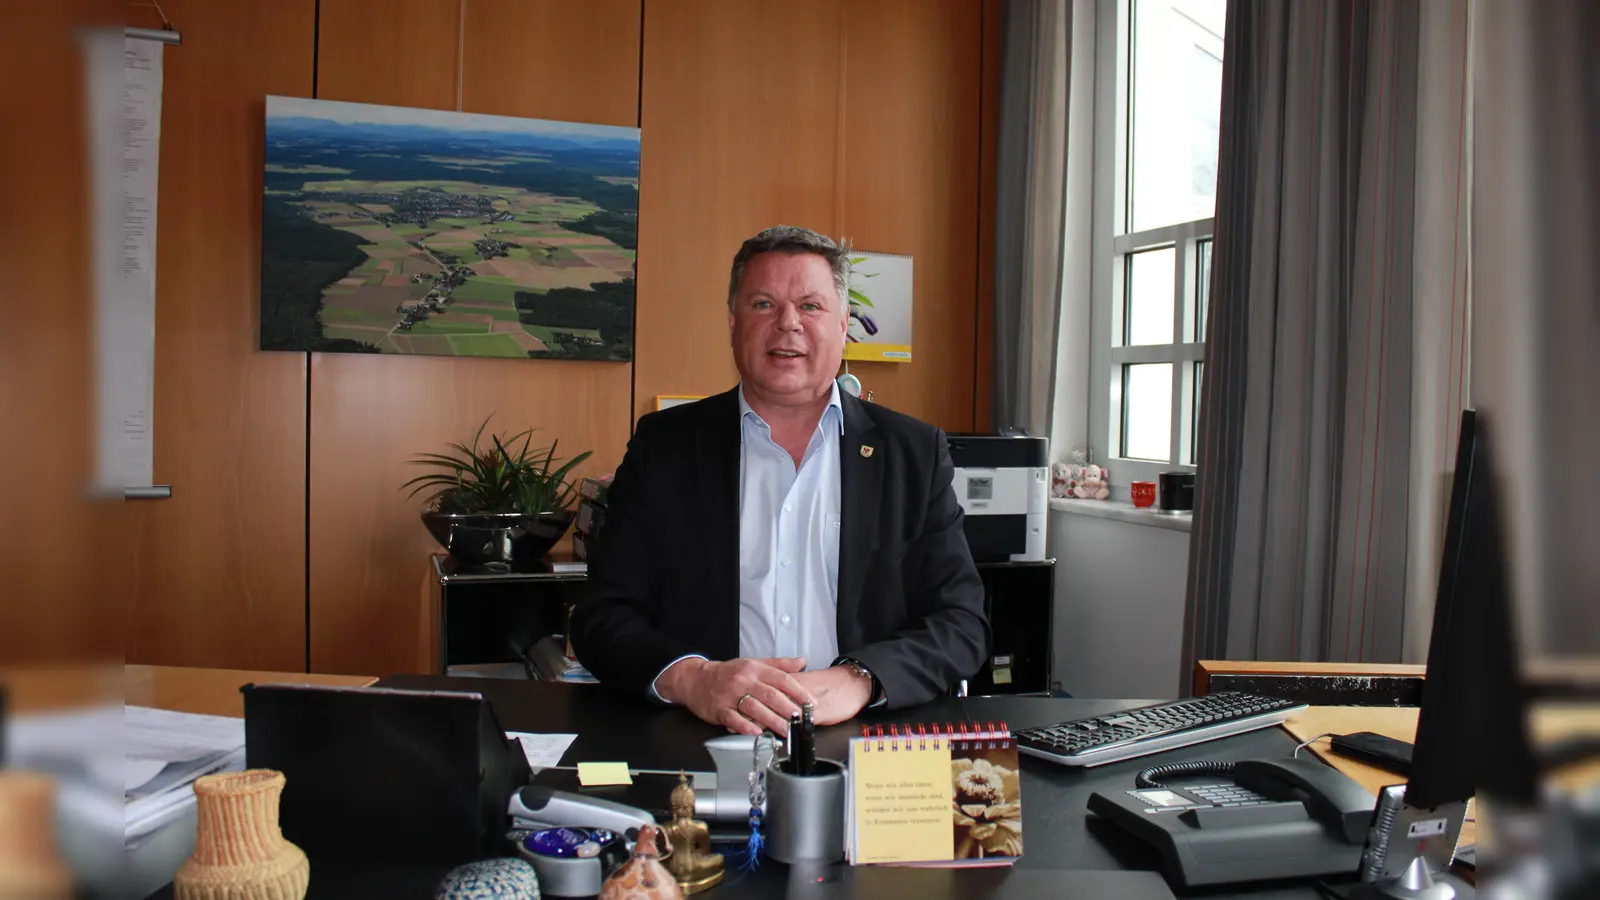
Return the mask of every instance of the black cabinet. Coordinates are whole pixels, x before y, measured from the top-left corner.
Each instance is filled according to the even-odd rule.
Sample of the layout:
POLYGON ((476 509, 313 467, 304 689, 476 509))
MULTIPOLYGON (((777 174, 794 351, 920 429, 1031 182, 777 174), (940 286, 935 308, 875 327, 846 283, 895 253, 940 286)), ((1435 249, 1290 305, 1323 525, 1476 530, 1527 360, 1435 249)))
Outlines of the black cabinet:
POLYGON ((521 569, 494 569, 466 566, 448 555, 438 554, 431 559, 438 612, 438 647, 435 674, 470 674, 451 667, 477 667, 481 674, 497 672, 517 678, 526 652, 544 636, 565 633, 568 609, 579 600, 587 577, 582 564, 567 556, 554 556, 533 567, 521 569))
MULTIPOLYGON (((477 667, 480 672, 518 677, 524 655, 541 637, 565 633, 569 608, 581 599, 587 576, 582 563, 561 555, 529 569, 494 570, 466 567, 447 555, 434 555, 431 561, 439 613, 436 674, 450 674, 452 667, 477 667)), ((985 589, 985 611, 992 629, 991 653, 980 672, 967 681, 969 696, 1047 694, 1051 691, 1055 559, 1037 562, 985 562, 976 564, 985 589)))
POLYGON ((989 657, 981 671, 967 682, 968 696, 1037 694, 1048 695, 1051 690, 1055 559, 1033 562, 980 562, 977 566, 985 591, 985 610, 993 633, 989 657))

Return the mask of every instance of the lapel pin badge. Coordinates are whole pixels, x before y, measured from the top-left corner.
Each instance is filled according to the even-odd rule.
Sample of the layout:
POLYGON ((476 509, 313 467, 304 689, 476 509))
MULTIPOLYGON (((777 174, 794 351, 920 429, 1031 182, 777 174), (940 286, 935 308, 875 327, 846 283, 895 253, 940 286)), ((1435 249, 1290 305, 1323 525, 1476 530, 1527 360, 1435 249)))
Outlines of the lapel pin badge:
POLYGON ((871 445, 861 445, 860 450, 860 455, 864 458, 869 458, 873 455, 874 449, 871 445))

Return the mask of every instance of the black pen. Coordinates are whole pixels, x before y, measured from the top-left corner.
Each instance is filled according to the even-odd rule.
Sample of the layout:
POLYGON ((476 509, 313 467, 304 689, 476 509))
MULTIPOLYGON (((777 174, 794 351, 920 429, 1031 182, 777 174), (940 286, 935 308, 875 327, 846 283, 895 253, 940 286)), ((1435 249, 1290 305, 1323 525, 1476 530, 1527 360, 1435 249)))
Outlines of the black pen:
POLYGON ((795 774, 799 774, 798 763, 798 745, 802 728, 801 712, 797 711, 791 714, 788 735, 788 748, 790 760, 790 770, 795 774))
POLYGON ((807 703, 802 706, 799 725, 799 733, 794 742, 793 754, 795 761, 796 775, 809 776, 814 774, 815 758, 813 707, 811 703, 807 703))

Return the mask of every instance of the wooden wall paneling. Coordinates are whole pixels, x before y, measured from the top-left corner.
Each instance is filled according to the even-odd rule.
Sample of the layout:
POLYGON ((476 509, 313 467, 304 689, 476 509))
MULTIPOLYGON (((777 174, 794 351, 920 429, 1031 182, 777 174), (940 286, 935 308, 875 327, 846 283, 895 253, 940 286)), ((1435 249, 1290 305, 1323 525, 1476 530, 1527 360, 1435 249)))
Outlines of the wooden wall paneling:
MULTIPOLYGON (((92 473, 93 305, 85 117, 86 84, 73 30, 92 23, 121 28, 121 5, 86 0, 8 7, 7 27, 0 31, 0 58, 9 76, 0 85, 0 120, 13 124, 9 139, 0 142, 0 171, 6 172, 0 207, 5 224, 0 247, 0 265, 6 273, 0 296, 7 323, 0 336, 0 471, 5 471, 8 514, 0 524, 0 665, 118 658, 124 636, 119 619, 127 611, 115 592, 127 575, 127 518, 120 504, 87 502, 84 492, 92 473)), ((0 684, 26 694, 25 673, 0 671, 0 684)))
POLYGON ((853 0, 845 20, 846 76, 843 95, 841 231, 862 249, 914 256, 913 362, 850 364, 877 402, 951 430, 970 430, 974 415, 974 331, 978 278, 978 176, 980 167, 981 9, 978 0, 853 0))
POLYGON ((999 116, 999 90, 1002 48, 1001 36, 1003 21, 1001 0, 982 0, 982 38, 980 132, 981 136, 978 193, 979 202, 978 287, 975 334, 975 384, 974 431, 984 432, 993 429, 993 358, 995 263, 995 210, 997 175, 997 147, 999 116))
POLYGON ((406 107, 453 110, 457 108, 458 59, 461 48, 462 0, 321 0, 318 8, 317 63, 317 98, 406 107))
POLYGON ((643 0, 465 0, 466 55, 463 70, 464 97, 468 111, 632 127, 638 126, 640 24, 643 0))
POLYGON ((264 353, 257 349, 264 95, 310 96, 315 0, 257 0, 220 4, 197 0, 165 0, 162 7, 183 34, 183 45, 166 48, 158 218, 156 378, 154 404, 155 480, 174 486, 171 499, 139 504, 143 521, 137 540, 140 567, 132 603, 128 660, 141 663, 302 670, 305 666, 304 542, 305 362, 302 354, 264 353))
POLYGON ((769 225, 794 223, 836 235, 837 144, 842 62, 840 28, 845 12, 839 0, 801 4, 769 4, 676 0, 647 3, 644 18, 642 110, 643 146, 634 414, 649 412, 658 394, 706 395, 729 389, 738 379, 728 345, 726 310, 727 277, 732 258, 742 241, 769 225))
MULTIPOLYGON (((501 434, 534 426, 536 441, 558 440, 559 456, 594 450, 579 474, 607 472, 620 460, 629 431, 630 363, 356 355, 312 353, 310 555, 311 660, 314 671, 383 674, 416 670, 434 636, 419 608, 418 579, 424 577, 428 554, 439 550, 418 519, 421 504, 398 489, 419 471, 406 462, 417 452, 441 452, 448 441, 465 441, 492 412, 490 430, 501 434)), ((467 0, 462 104, 465 111, 547 118, 582 118, 610 124, 632 124, 637 111, 638 19, 619 4, 558 10, 555 3, 501 3, 467 0), (580 76, 579 62, 612 74, 597 81, 580 76)), ((455 0, 393 4, 385 0, 323 0, 318 93, 321 98, 455 109, 456 54, 426 48, 455 46, 461 7, 455 0), (383 19, 382 35, 435 35, 399 53, 357 23, 383 19)))

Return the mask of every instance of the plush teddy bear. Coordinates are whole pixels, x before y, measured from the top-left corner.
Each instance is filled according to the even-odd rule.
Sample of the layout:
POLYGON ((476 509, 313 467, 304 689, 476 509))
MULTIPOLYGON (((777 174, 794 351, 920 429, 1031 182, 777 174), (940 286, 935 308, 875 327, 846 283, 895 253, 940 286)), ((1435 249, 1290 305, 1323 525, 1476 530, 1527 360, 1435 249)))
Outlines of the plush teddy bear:
POLYGON ((1057 463, 1051 465, 1051 478, 1050 497, 1055 498, 1066 498, 1071 496, 1071 467, 1064 463, 1057 463))
POLYGON ((1103 469, 1097 465, 1091 464, 1081 468, 1073 490, 1073 495, 1083 499, 1105 500, 1110 497, 1109 484, 1109 470, 1103 469))

